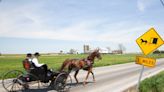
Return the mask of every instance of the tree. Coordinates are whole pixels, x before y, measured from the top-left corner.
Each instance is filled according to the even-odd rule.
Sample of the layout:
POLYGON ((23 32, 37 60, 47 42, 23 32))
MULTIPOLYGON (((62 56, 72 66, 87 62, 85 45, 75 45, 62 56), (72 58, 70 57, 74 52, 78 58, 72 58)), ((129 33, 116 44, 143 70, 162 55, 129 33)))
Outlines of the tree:
POLYGON ((127 49, 122 45, 124 44, 120 44, 118 45, 120 52, 121 50, 123 54, 123 50, 124 51, 127 49))
POLYGON ((77 51, 74 49, 70 49, 69 53, 71 54, 75 54, 77 51))
POLYGON ((108 51, 109 54, 111 50, 110 47, 106 47, 106 48, 108 51))
POLYGON ((63 54, 63 50, 60 50, 60 54, 63 54))
POLYGON ((163 54, 164 52, 164 50, 162 50, 159 52, 163 54))
POLYGON ((159 51, 158 49, 154 51, 153 54, 160 54, 160 49, 159 51))

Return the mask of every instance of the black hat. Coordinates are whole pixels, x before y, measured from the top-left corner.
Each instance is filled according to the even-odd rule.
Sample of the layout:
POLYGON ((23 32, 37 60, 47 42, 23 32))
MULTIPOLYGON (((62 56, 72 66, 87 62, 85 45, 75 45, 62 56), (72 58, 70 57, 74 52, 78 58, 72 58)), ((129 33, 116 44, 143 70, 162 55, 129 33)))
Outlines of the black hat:
POLYGON ((33 55, 38 56, 39 56, 41 55, 37 52, 33 55))
POLYGON ((32 54, 31 53, 27 53, 26 56, 27 57, 32 57, 32 54))

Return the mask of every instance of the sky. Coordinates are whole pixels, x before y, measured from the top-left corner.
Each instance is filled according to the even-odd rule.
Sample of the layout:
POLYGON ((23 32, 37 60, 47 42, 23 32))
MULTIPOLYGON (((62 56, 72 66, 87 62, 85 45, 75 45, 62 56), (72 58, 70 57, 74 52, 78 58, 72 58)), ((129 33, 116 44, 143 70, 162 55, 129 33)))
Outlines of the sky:
MULTIPOLYGON (((83 45, 86 44, 91 46, 91 48, 96 48, 98 47, 103 48, 110 47, 112 51, 118 49, 118 44, 123 44, 126 49, 126 53, 135 52, 142 52, 138 46, 135 41, 136 39, 151 28, 154 27, 163 39, 164 37, 164 8, 159 0, 1 0, 0 3, 0 52, 3 53, 30 53, 28 52, 35 53, 33 52, 50 53, 58 52, 62 50, 67 53, 71 48, 78 50, 79 52, 83 52, 83 45)), ((158 49, 164 50, 164 46, 162 46, 158 49)))

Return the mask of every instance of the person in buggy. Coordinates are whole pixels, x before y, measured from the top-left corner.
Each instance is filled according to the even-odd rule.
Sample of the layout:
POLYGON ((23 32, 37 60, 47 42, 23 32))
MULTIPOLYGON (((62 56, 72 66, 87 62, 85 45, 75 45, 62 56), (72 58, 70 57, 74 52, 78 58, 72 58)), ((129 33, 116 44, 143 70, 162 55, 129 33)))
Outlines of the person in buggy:
POLYGON ((47 71, 47 65, 45 64, 39 64, 38 59, 40 55, 37 51, 34 55, 34 57, 31 62, 35 65, 35 67, 39 69, 43 69, 46 74, 47 71))
POLYGON ((48 82, 49 80, 49 78, 50 80, 53 75, 53 71, 49 69, 48 68, 47 64, 39 64, 38 59, 40 55, 37 51, 34 55, 34 59, 33 57, 32 62, 33 63, 36 69, 35 73, 36 71, 37 73, 36 74, 38 75, 42 82, 48 82))
POLYGON ((25 60, 23 61, 23 65, 25 69, 27 72, 36 76, 43 82, 48 82, 49 80, 52 76, 53 72, 50 70, 48 68, 46 64, 39 64, 38 59, 40 55, 37 51, 34 55, 33 59, 32 56, 32 54, 30 53, 28 53, 25 60))
POLYGON ((32 55, 33 54, 29 53, 25 56, 27 57, 23 60, 23 65, 25 70, 28 72, 31 72, 29 71, 33 68, 32 61, 32 55))

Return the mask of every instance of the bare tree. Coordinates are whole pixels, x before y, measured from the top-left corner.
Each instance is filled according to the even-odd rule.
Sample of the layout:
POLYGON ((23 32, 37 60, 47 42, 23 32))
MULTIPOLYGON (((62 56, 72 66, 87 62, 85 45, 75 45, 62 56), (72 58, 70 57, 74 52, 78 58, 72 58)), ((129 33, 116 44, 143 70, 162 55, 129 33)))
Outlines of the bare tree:
POLYGON ((123 54, 123 50, 124 51, 127 49, 122 45, 124 44, 120 44, 118 45, 120 52, 121 50, 123 54))
POLYGON ((109 54, 111 50, 111 48, 110 47, 106 47, 106 48, 108 51, 109 54))

